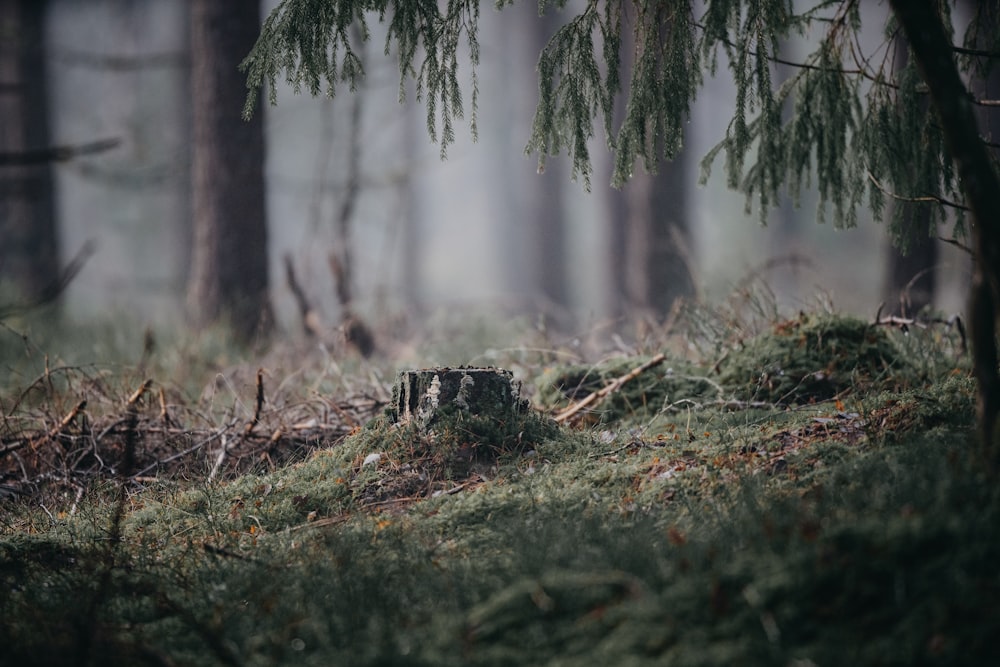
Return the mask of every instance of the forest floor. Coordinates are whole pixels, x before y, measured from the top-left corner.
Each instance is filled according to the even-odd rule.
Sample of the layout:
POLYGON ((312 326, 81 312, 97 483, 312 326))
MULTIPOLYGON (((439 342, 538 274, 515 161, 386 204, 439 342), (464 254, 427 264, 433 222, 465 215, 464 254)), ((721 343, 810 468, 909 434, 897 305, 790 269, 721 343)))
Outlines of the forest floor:
POLYGON ((783 318, 728 307, 692 309, 669 330, 613 352, 527 326, 517 331, 486 320, 463 324, 465 334, 422 338, 408 357, 362 359, 337 343, 275 346, 257 355, 235 352, 213 337, 160 348, 150 338, 135 362, 110 361, 98 342, 71 358, 10 322, 0 334, 0 357, 12 376, 0 396, 0 665, 64 664, 149 665, 837 665, 992 664, 1000 653, 1000 485, 976 462, 974 388, 960 331, 942 324, 902 328, 819 312, 783 318), (404 368, 463 363, 509 367, 521 381, 532 408, 500 419, 454 413, 427 429, 392 423, 390 406, 393 375, 404 368), (558 424, 552 416, 644 365, 631 379, 558 424))

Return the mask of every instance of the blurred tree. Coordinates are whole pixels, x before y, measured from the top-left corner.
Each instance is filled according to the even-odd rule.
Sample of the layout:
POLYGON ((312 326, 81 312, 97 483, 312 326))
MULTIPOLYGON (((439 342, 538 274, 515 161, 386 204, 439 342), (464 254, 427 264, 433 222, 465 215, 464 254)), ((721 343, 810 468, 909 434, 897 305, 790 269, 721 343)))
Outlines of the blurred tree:
MULTIPOLYGON (((957 69, 991 71, 1000 61, 1000 27, 994 3, 983 3, 966 30, 962 47, 952 43, 950 5, 932 0, 890 0, 895 19, 885 22, 886 39, 871 53, 859 53, 862 3, 857 0, 819 1, 798 12, 788 0, 737 1, 641 0, 625 3, 588 0, 547 44, 539 59, 540 99, 528 148, 545 156, 565 151, 573 161, 573 174, 589 187, 591 172, 589 142, 599 121, 615 154, 614 185, 631 179, 637 160, 649 171, 679 154, 691 102, 702 84, 702 71, 716 72, 722 53, 736 83, 735 112, 724 139, 702 161, 704 180, 716 158, 723 153, 728 184, 746 192, 748 209, 756 199, 763 222, 785 186, 796 201, 805 182, 816 186, 820 222, 831 207, 836 225, 851 226, 865 197, 877 218, 884 213, 886 192, 909 198, 915 191, 940 203, 959 201, 971 211, 976 268, 970 289, 970 318, 979 391, 981 439, 994 460, 1000 459, 993 445, 1000 408, 996 331, 1000 294, 1000 177, 977 129, 972 98, 957 69), (637 45, 622 123, 614 129, 614 100, 621 91, 619 68, 625 35, 632 35, 637 45), (778 51, 785 37, 812 31, 816 49, 801 61, 790 61, 778 51), (913 57, 895 81, 886 55, 905 31, 913 57), (774 86, 774 64, 793 64, 797 73, 779 86, 774 86), (937 120, 929 125, 919 102, 929 94, 937 120), (623 22, 624 4, 635 7, 636 20, 623 22), (782 120, 782 105, 794 98, 791 119, 782 120)), ((479 0, 450 0, 446 3, 375 0, 286 0, 269 16, 258 41, 244 64, 251 90, 244 112, 251 115, 259 88, 282 74, 298 89, 335 94, 338 84, 355 82, 364 73, 343 27, 355 22, 386 21, 387 43, 397 49, 402 77, 415 77, 418 95, 427 102, 429 132, 445 149, 454 140, 454 121, 465 113, 457 69, 464 44, 472 67, 471 112, 476 131, 479 0)), ((931 208, 932 224, 948 221, 945 206, 931 208)), ((957 231, 962 234, 968 223, 958 208, 957 231)), ((915 232, 896 224, 900 237, 915 232)), ((539 0, 542 9, 553 0, 539 0)))
POLYGON ((259 3, 245 0, 191 0, 192 170, 193 245, 187 303, 196 324, 203 325, 222 319, 228 321, 236 337, 246 343, 269 332, 274 323, 270 299, 266 217, 263 172, 264 153, 263 122, 260 112, 243 123, 239 112, 247 89, 237 69, 241 60, 250 51, 260 31, 259 3))
MULTIPOLYGON (((892 207, 900 209, 901 214, 894 217, 899 229, 889 231, 902 242, 887 246, 885 297, 890 312, 904 316, 914 316, 926 307, 932 305, 935 291, 938 261, 936 223, 930 202, 912 201, 921 197, 920 192, 931 191, 933 184, 917 182, 913 186, 918 189, 913 197, 901 197, 892 203, 892 207)), ((897 39, 892 56, 894 60, 893 71, 896 79, 912 74, 909 64, 909 49, 905 39, 897 39)), ((937 120, 929 113, 929 102, 926 98, 918 101, 920 113, 914 119, 922 119, 923 131, 936 131, 933 125, 937 120)), ((931 170, 924 168, 918 171, 925 176, 931 176, 931 170)))
MULTIPOLYGON (((981 440, 991 468, 995 469, 1000 460, 1000 421, 1000 375, 998 371, 997 319, 1000 314, 1000 201, 997 197, 1000 187, 996 162, 979 132, 972 102, 978 102, 971 94, 960 75, 954 54, 956 50, 939 10, 931 0, 891 0, 892 8, 910 42, 913 55, 918 64, 941 127, 950 160, 942 155, 942 161, 947 169, 954 161, 955 175, 973 218, 972 233, 975 264, 970 288, 969 315, 974 356, 973 361, 979 388, 978 404, 981 440)), ((980 73, 992 71, 1000 57, 1000 16, 995 3, 981 3, 961 51, 980 73)))
MULTIPOLYGON (((527 214, 530 232, 534 235, 533 244, 536 249, 534 257, 534 281, 547 304, 552 306, 560 313, 568 313, 570 305, 569 270, 567 259, 567 224, 562 185, 565 175, 560 169, 538 174, 526 183, 527 214)), ((529 42, 528 54, 540 52, 559 26, 557 14, 548 10, 540 19, 525 27, 529 42)))
POLYGON ((658 318, 667 315, 678 299, 694 296, 695 291, 691 267, 693 262, 688 224, 686 161, 683 151, 673 161, 660 165, 655 173, 638 173, 623 188, 625 216, 623 221, 610 221, 624 229, 624 260, 613 265, 613 270, 623 272, 624 300, 629 306, 649 313, 658 318))
POLYGON ((0 0, 0 153, 6 158, 0 166, 0 281, 9 283, 17 293, 16 298, 31 303, 45 301, 52 293, 60 274, 60 247, 55 214, 51 161, 61 156, 58 152, 48 152, 50 140, 44 37, 45 2, 38 0, 0 0))
MULTIPOLYGON (((618 312, 623 308, 637 309, 657 317, 667 316, 677 299, 691 297, 695 291, 691 267, 692 262, 687 200, 688 176, 690 172, 689 154, 679 150, 672 160, 653 165, 655 169, 634 174, 620 189, 622 201, 615 205, 622 213, 608 222, 621 230, 621 239, 610 244, 613 254, 611 260, 612 282, 618 289, 618 312)), ((636 26, 634 30, 622 32, 620 71, 624 77, 633 76, 630 86, 643 85, 641 64, 645 68, 662 66, 651 59, 663 57, 663 45, 672 39, 671 32, 678 28, 670 14, 642 11, 632 12, 625 7, 625 20, 636 26)))
MULTIPOLYGON (((503 286, 518 307, 528 306, 534 311, 543 313, 559 325, 568 325, 571 314, 570 301, 570 268, 568 264, 567 225, 564 195, 566 177, 565 164, 556 160, 549 168, 539 173, 517 148, 530 125, 536 91, 528 89, 524 94, 505 94, 490 107, 493 120, 486 141, 515 149, 498 151, 494 158, 496 208, 507 221, 498 235, 498 252, 507 266, 503 286)), ((526 3, 513 7, 496 21, 484 39, 489 43, 500 42, 504 48, 497 53, 491 72, 494 76, 493 85, 505 91, 536 78, 537 55, 560 25, 560 10, 550 6, 541 16, 537 6, 526 3)))

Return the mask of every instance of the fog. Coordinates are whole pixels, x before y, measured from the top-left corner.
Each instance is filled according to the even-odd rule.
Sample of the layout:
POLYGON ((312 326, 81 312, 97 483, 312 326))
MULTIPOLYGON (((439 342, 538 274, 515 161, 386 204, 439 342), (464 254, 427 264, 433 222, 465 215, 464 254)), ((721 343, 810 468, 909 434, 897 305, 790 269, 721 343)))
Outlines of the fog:
MULTIPOLYGON (((524 184, 537 177, 537 156, 524 155, 537 95, 536 58, 518 29, 538 11, 528 3, 499 12, 485 5, 482 12, 478 143, 469 136, 469 107, 444 160, 428 137, 424 107, 414 99, 411 85, 407 102, 400 105, 398 65, 383 56, 378 28, 366 51, 367 79, 355 99, 344 86, 334 99, 296 95, 285 85, 277 90, 278 105, 265 107, 267 201, 270 239, 272 296, 281 326, 294 331, 298 316, 284 277, 282 258, 290 255, 309 294, 333 320, 338 312, 327 257, 335 243, 334 227, 349 176, 348 145, 353 132, 360 139, 360 195, 351 220, 357 301, 362 311, 423 313, 473 305, 509 312, 546 312, 549 306, 535 297, 529 278, 537 250, 526 227, 524 184), (351 105, 360 103, 360 128, 351 128, 351 105)), ((56 166, 56 197, 66 260, 88 239, 96 242, 97 251, 68 289, 66 304, 73 318, 118 318, 164 325, 182 323, 190 228, 188 169, 190 154, 186 2, 179 0, 52 0, 47 22, 53 142, 70 145, 107 137, 122 139, 117 149, 56 166)), ((727 189, 720 159, 707 186, 697 186, 700 159, 723 135, 733 113, 733 86, 722 67, 720 76, 705 83, 686 129, 685 170, 698 295, 717 300, 759 275, 786 309, 809 308, 822 301, 844 311, 873 315, 882 297, 884 228, 862 215, 860 227, 849 231, 815 223, 815 199, 807 195, 802 208, 772 212, 769 226, 761 228, 757 213, 745 214, 743 195, 727 189)), ((565 182, 551 191, 567 210, 570 301, 574 326, 584 327, 609 313, 609 270, 605 248, 610 220, 607 152, 601 135, 592 144, 595 167, 592 191, 570 180, 566 157, 550 159, 545 176, 555 173, 565 182)), ((939 290, 938 307, 958 311, 965 264, 953 253, 944 255, 949 272, 939 290)), ((239 108, 233 110, 233 123, 241 122, 239 108)))

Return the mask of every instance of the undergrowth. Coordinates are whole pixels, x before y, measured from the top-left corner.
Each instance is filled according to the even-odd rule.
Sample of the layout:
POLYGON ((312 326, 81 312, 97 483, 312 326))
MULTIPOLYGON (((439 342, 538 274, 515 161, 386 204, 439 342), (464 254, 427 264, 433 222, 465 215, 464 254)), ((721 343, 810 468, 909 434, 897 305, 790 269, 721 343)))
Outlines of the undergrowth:
MULTIPOLYGON (((380 665, 676 665, 989 664, 1000 623, 1000 488, 973 458, 974 386, 964 362, 936 331, 901 333, 827 316, 804 316, 766 326, 755 338, 732 337, 706 346, 706 357, 682 358, 670 344, 670 357, 567 425, 557 425, 548 415, 650 358, 639 354, 558 366, 552 353, 536 371, 535 409, 496 420, 456 412, 430 429, 394 422, 386 412, 298 460, 225 478, 188 470, 182 476, 132 479, 117 543, 110 498, 123 487, 114 478, 96 480, 72 513, 57 514, 27 498, 2 499, 0 531, 0 664, 79 664, 380 665)), ((328 368, 301 372, 324 387, 334 373, 328 368)), ((366 386, 346 374, 338 386, 366 386)))

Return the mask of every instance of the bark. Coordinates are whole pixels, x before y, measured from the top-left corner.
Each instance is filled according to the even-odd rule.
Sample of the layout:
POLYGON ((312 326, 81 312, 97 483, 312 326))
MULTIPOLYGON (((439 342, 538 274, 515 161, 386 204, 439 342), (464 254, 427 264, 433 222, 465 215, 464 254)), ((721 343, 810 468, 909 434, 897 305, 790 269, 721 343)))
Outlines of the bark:
MULTIPOLYGON (((535 257, 535 280, 547 303, 555 307, 558 312, 568 312, 570 305, 568 276, 566 216, 562 198, 565 175, 561 169, 553 169, 534 176, 530 193, 532 230, 537 251, 535 257)), ((528 50, 532 54, 541 53, 550 38, 558 29, 560 22, 552 9, 542 17, 535 16, 532 22, 532 37, 534 42, 528 50)), ((535 67, 525 74, 529 82, 535 74, 535 67)))
POLYGON ((242 0, 191 0, 192 105, 192 169, 193 247, 187 301, 195 324, 203 326, 219 320, 228 321, 236 337, 246 343, 269 332, 274 321, 269 298, 268 247, 263 169, 264 160, 263 109, 257 109, 249 122, 240 117, 246 92, 245 79, 237 67, 255 43, 260 29, 259 3, 242 0))
MULTIPOLYGON (((886 247, 886 271, 885 299, 892 313, 906 317, 915 315, 924 308, 933 304, 937 281, 938 245, 932 229, 931 203, 899 202, 892 205, 903 208, 903 224, 906 242, 902 248, 890 243, 886 247)), ((898 38, 895 50, 895 68, 898 72, 907 66, 908 48, 905 40, 898 38)), ((921 112, 929 111, 926 101, 921 101, 921 112)))
POLYGON ((0 170, 0 275, 0 279, 10 283, 20 298, 29 303, 42 301, 58 278, 60 246, 54 205, 51 163, 47 159, 32 160, 30 156, 41 156, 50 144, 44 51, 44 18, 46 3, 33 0, 0 0, 0 141, 0 153, 12 157, 0 170))
POLYGON ((979 429, 983 447, 993 467, 997 462, 995 428, 1000 410, 1000 377, 997 366, 997 305, 1000 301, 1000 197, 1000 180, 994 170, 986 147, 981 139, 969 94, 959 74, 941 18, 932 0, 891 0, 891 5, 905 32, 929 90, 932 103, 941 122, 949 152, 956 165, 966 199, 973 213, 972 231, 975 260, 969 306, 970 333, 973 345, 973 363, 978 385, 979 429))
POLYGON ((936 268, 938 261, 938 250, 936 241, 930 234, 931 212, 927 204, 896 203, 907 208, 903 222, 907 230, 905 234, 912 234, 913 238, 904 251, 892 244, 887 245, 887 270, 885 296, 890 312, 906 317, 915 315, 933 303, 937 283, 936 268))
POLYGON ((527 410, 526 403, 520 399, 520 384, 509 370, 495 368, 438 368, 404 371, 399 373, 394 390, 391 408, 396 423, 414 422, 426 428, 431 426, 443 416, 457 412, 467 415, 490 417, 502 421, 527 410))
POLYGON ((688 252, 690 235, 687 223, 687 202, 684 158, 682 154, 671 162, 661 162, 657 174, 639 174, 626 186, 625 265, 619 268, 624 271, 628 304, 662 317, 669 313, 676 300, 694 295, 694 286, 689 266, 691 259, 688 252))
MULTIPOLYGON (((506 273, 504 287, 512 293, 520 305, 541 311, 561 326, 570 326, 570 293, 566 214, 563 200, 564 184, 568 176, 561 159, 550 159, 543 173, 536 173, 534 162, 519 151, 533 108, 532 96, 507 95, 502 102, 497 137, 504 146, 498 171, 503 185, 498 195, 503 198, 498 204, 511 220, 504 225, 501 250, 514 263, 506 273)), ((557 7, 549 7, 544 15, 540 16, 538 6, 527 3, 514 7, 499 30, 507 46, 501 58, 498 85, 514 91, 528 82, 536 82, 538 56, 562 23, 557 7)))
MULTIPOLYGON (((687 187, 686 175, 690 170, 683 153, 670 162, 659 160, 657 173, 637 172, 623 188, 620 197, 613 195, 611 207, 619 215, 609 220, 610 224, 622 228, 610 230, 609 246, 612 276, 611 282, 617 289, 613 310, 620 314, 634 308, 661 318, 668 314, 677 299, 694 295, 694 283, 690 268, 692 258, 689 253, 691 235, 688 224, 687 187)), ((633 34, 623 35, 621 64, 623 80, 627 80, 635 64, 636 48, 633 34)))

